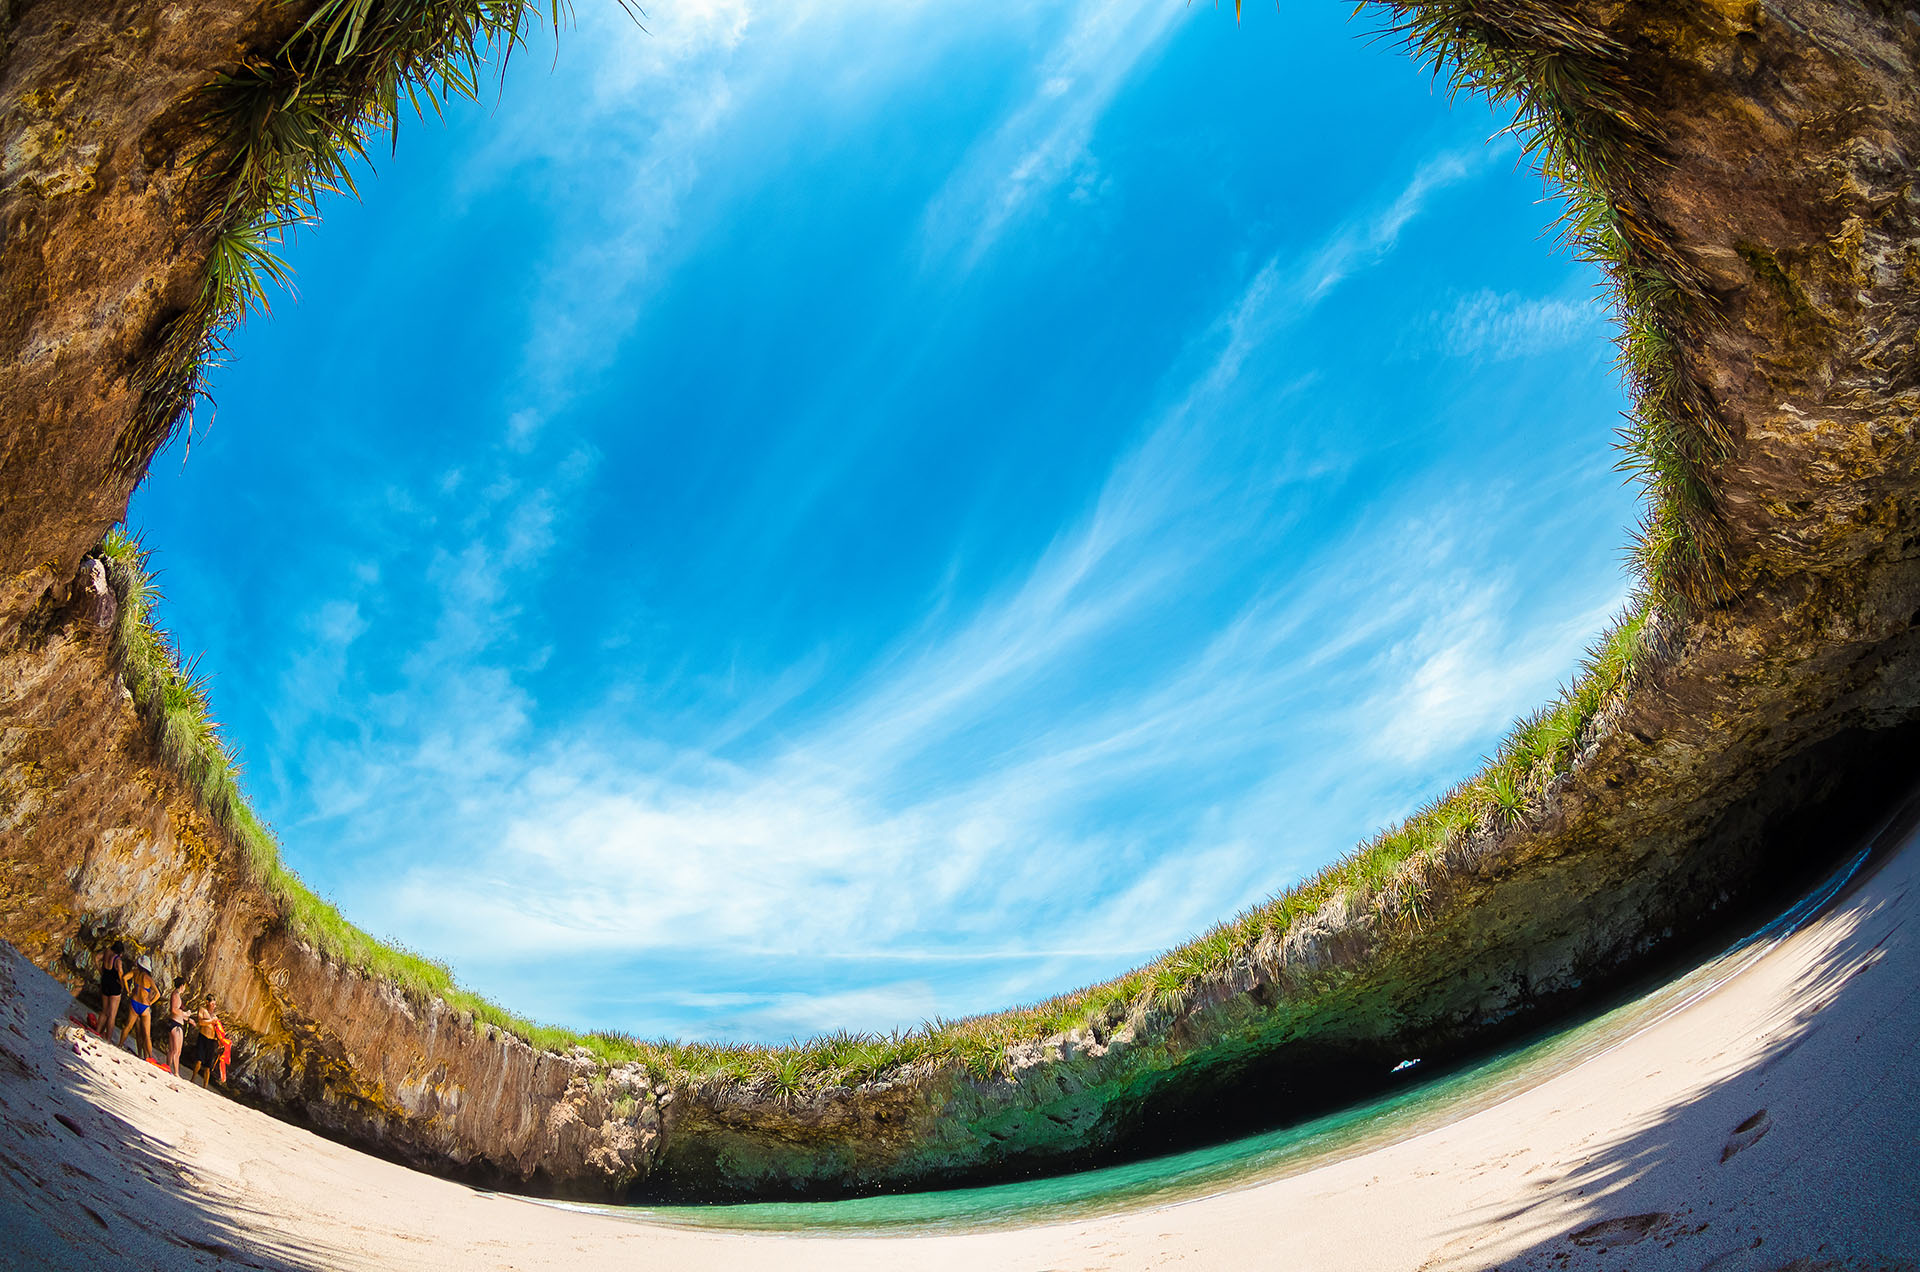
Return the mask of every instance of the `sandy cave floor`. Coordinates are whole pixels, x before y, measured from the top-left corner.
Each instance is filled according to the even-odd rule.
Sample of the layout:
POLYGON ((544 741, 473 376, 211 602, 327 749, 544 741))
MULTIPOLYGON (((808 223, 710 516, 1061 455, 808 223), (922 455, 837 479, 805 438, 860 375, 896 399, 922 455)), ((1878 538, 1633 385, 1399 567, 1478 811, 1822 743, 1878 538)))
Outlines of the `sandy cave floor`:
POLYGON ((1920 834, 1913 834, 1887 862, 1827 912, 1708 993, 1611 1049, 1509 1100, 1425 1135, 1299 1174, 1169 1207, 1026 1229, 921 1236, 805 1237, 670 1229, 481 1191, 366 1156, 192 1086, 63 1024, 74 1003, 59 985, 0 944, 0 1268, 535 1269, 876 1269, 1057 1270, 1151 1268, 1313 1269, 1652 1268, 1707 1272, 1920 1267, 1920 923, 1920 834))

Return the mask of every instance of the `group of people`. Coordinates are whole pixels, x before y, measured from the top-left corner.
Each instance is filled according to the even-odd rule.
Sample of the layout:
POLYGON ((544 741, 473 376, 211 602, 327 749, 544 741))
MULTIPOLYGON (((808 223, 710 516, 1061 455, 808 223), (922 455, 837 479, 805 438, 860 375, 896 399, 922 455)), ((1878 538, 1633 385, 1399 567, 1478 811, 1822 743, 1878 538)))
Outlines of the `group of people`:
MULTIPOLYGON (((103 1002, 97 1032, 116 1045, 123 1045, 131 1035, 142 1058, 155 1062, 152 1035, 154 1009, 159 989, 146 958, 128 958, 122 941, 114 941, 101 964, 100 992, 103 1002), (117 1025, 123 1000, 129 1010, 124 1025, 117 1025)), ((199 1007, 188 1010, 185 977, 175 977, 162 1024, 167 1052, 165 1066, 178 1077, 184 1061, 191 1077, 207 1088, 212 1080, 224 1081, 231 1048, 218 1015, 215 997, 208 993, 199 1007)))

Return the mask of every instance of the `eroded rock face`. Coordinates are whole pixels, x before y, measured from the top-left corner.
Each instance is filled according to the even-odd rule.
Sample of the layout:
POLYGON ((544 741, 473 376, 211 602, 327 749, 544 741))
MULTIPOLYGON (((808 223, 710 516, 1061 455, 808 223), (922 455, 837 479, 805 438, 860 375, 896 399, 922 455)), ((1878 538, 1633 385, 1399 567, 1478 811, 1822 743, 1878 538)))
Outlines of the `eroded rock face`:
MULTIPOLYGON (((1371 909, 1334 902, 1170 1002, 1014 1048, 1005 1077, 978 1081, 956 1066, 913 1066, 876 1082, 785 1097, 739 1085, 665 1090, 634 1067, 605 1073, 584 1057, 545 1054, 322 959, 289 938, 241 862, 159 764, 114 674, 84 553, 124 505, 127 484, 102 465, 130 421, 132 368, 205 259, 181 176, 180 102, 268 21, 292 21, 301 6, 41 2, 0 10, 4 245, 0 275, 0 932, 42 965, 84 975, 92 941, 111 928, 201 978, 245 1033, 241 1082, 266 1104, 411 1162, 577 1191, 719 1194, 863 1190, 1082 1161, 1164 1119, 1223 1100, 1255 1117, 1255 1071, 1266 1086, 1462 1043, 1625 970, 1767 884, 1794 814, 1843 790, 1850 768, 1913 744, 1920 697, 1920 254, 1920 17, 1880 0, 1575 0, 1559 8, 1616 36, 1657 120, 1661 152, 1623 176, 1711 301, 1712 320, 1683 335, 1680 360, 1727 429, 1730 455, 1712 475, 1735 598, 1717 611, 1655 621, 1656 656, 1527 821, 1467 837, 1433 868, 1426 924, 1388 929, 1371 909)), ((1487 13, 1520 12, 1518 0, 1487 0, 1487 13)))

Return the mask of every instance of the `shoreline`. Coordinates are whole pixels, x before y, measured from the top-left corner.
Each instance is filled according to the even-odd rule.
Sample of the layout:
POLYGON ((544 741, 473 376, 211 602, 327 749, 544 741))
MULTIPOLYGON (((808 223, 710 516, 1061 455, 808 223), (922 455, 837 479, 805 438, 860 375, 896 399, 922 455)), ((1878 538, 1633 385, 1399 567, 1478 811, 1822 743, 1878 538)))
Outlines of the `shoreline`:
POLYGON ((1693 968, 1640 986, 1587 1017, 1553 1026, 1538 1035, 1358 1106, 1225 1144, 1039 1179, 921 1193, 885 1194, 820 1202, 719 1202, 702 1204, 606 1203, 542 1197, 524 1198, 555 1209, 686 1231, 781 1235, 805 1239, 966 1235, 1060 1227, 1127 1214, 1150 1214, 1281 1182, 1372 1153, 1418 1143, 1469 1117, 1491 1114, 1547 1083, 1569 1077, 1715 994, 1874 876, 1920 828, 1920 789, 1898 804, 1860 850, 1839 864, 1796 902, 1693 968), (850 1220, 823 1224, 814 1217, 799 1227, 782 1226, 771 1213, 881 1208, 902 1198, 1012 1192, 1064 1179, 1080 1179, 1160 1164, 1165 1194, 1128 1203, 1123 1195, 1033 1205, 1030 1218, 1002 1211, 997 1216, 850 1220), (1222 1165, 1206 1179, 1182 1186, 1181 1175, 1208 1175, 1206 1166, 1165 1168, 1183 1158, 1201 1159, 1254 1141, 1323 1135, 1338 1139, 1337 1123, 1358 1116, 1351 1142, 1311 1147, 1267 1165, 1222 1165), (728 1223, 728 1214, 749 1215, 760 1222, 728 1223), (1436 1087, 1455 1086, 1422 1107, 1436 1087))

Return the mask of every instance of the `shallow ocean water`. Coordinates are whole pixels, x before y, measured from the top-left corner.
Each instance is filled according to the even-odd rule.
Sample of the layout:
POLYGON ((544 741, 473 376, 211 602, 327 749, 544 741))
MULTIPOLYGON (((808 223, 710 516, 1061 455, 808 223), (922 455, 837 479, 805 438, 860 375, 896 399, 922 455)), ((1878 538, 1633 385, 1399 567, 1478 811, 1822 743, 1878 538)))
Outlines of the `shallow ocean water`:
POLYGON ((1590 1017, 1467 1066, 1420 1082, 1418 1064, 1408 1070, 1409 1085, 1376 1099, 1304 1123, 1216 1145, 1087 1171, 993 1185, 829 1201, 637 1206, 553 1204, 651 1223, 676 1226, 820 1235, 951 1231, 1037 1225, 1165 1206, 1283 1178, 1422 1135, 1494 1107, 1590 1060, 1713 991, 1814 915, 1845 887, 1869 857, 1864 849, 1784 914, 1692 969, 1590 1017))

